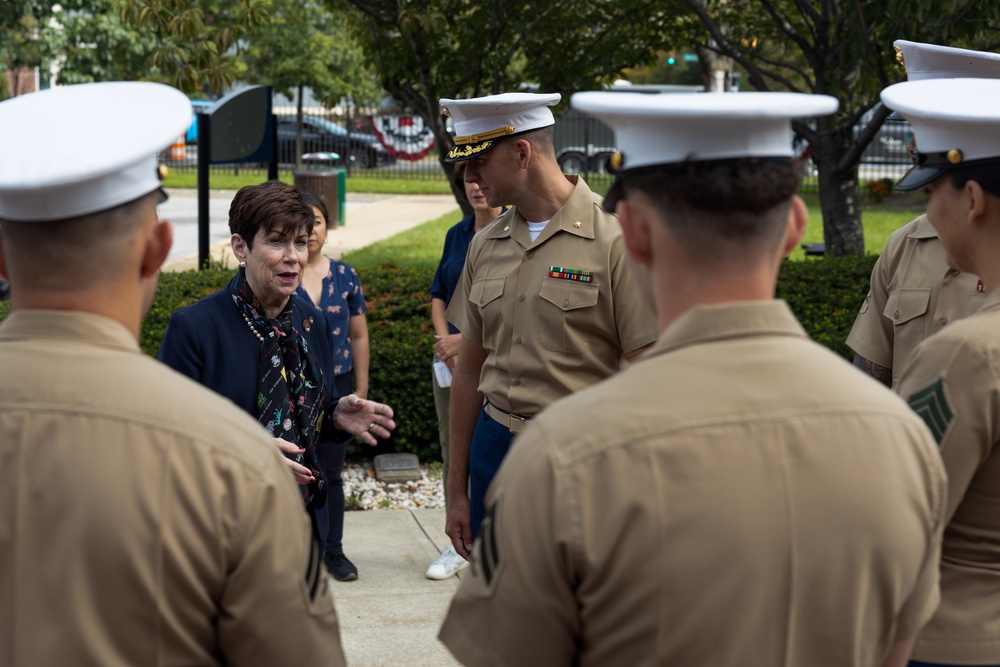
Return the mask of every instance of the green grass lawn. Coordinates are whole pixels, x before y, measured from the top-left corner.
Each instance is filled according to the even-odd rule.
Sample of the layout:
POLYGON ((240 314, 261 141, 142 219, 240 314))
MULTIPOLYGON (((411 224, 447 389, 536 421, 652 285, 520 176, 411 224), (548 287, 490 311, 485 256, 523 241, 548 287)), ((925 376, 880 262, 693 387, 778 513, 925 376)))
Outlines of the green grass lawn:
MULTIPOLYGON (((461 219, 457 207, 455 212, 383 241, 345 256, 345 261, 358 268, 375 266, 389 262, 402 266, 434 264, 438 261, 443 244, 444 235, 449 226, 461 219)), ((899 227, 923 212, 923 202, 918 198, 894 195, 877 204, 867 202, 863 214, 866 252, 870 254, 880 253, 889 235, 899 227)), ((449 194, 451 189, 445 180, 412 180, 360 175, 353 175, 345 181, 348 192, 391 194, 449 194)), ((803 239, 804 243, 823 243, 823 229, 818 195, 813 193, 802 194, 809 210, 809 222, 803 239)), ((212 173, 209 186, 214 189, 238 189, 246 185, 260 182, 260 171, 249 171, 238 174, 226 173, 212 173)), ((165 180, 165 186, 172 188, 197 188, 196 172, 192 171, 174 171, 165 180)), ((278 177, 285 182, 293 182, 292 170, 281 170, 278 177)), ((596 175, 592 186, 598 193, 608 186, 596 175)), ((805 259, 804 251, 800 248, 791 254, 791 260, 805 259)))
MULTIPOLYGON (((434 180, 422 180, 399 178, 387 178, 357 175, 353 175, 346 179, 347 192, 390 194, 447 194, 451 192, 448 182, 442 179, 434 180)), ((260 183, 267 176, 258 169, 237 174, 216 172, 210 175, 209 188, 217 190, 237 190, 244 186, 260 183)), ((197 189, 197 173, 193 170, 174 170, 165 179, 164 186, 168 188, 189 189, 197 189)), ((294 183, 293 171, 287 170, 279 170, 279 180, 288 183, 294 183)))
MULTIPOLYGON (((457 207, 454 212, 362 249, 344 255, 344 261, 356 268, 371 268, 384 263, 393 263, 399 266, 435 265, 439 260, 446 230, 462 217, 457 207)), ((924 211, 909 200, 892 202, 868 205, 863 213, 866 250, 869 254, 879 254, 891 233, 924 211)), ((823 243, 823 230, 818 195, 806 193, 803 197, 809 209, 809 222, 803 239, 804 243, 823 243)), ((791 260, 801 260, 806 258, 801 248, 792 253, 791 260)))
POLYGON ((429 266, 436 266, 441 257, 446 231, 462 218, 460 209, 456 208, 453 212, 396 235, 390 238, 352 252, 347 253, 341 258, 356 269, 370 269, 386 263, 392 263, 400 267, 429 266))
MULTIPOLYGON (((895 199, 891 197, 878 204, 866 204, 862 214, 866 254, 880 254, 889 236, 898 228, 924 212, 919 200, 909 199, 895 199)), ((823 224, 818 194, 802 194, 809 211, 809 219, 802 243, 823 243, 823 224)), ((790 259, 799 260, 805 258, 804 251, 800 248, 791 255, 790 259)))

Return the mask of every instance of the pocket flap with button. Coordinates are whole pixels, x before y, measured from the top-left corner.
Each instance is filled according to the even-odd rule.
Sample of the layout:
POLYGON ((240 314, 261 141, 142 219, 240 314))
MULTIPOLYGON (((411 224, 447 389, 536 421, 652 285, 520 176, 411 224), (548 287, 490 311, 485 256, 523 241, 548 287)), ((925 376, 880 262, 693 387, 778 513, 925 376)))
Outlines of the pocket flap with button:
POLYGON ((539 294, 541 298, 566 311, 597 305, 599 293, 599 285, 595 283, 569 280, 546 277, 543 281, 539 294))
POLYGON ((884 311, 884 315, 897 326, 925 314, 928 309, 931 292, 931 288, 903 288, 891 293, 888 297, 884 311))
POLYGON ((482 307, 497 299, 503 294, 506 277, 501 277, 497 278, 490 278, 474 281, 469 294, 469 301, 477 306, 482 307))

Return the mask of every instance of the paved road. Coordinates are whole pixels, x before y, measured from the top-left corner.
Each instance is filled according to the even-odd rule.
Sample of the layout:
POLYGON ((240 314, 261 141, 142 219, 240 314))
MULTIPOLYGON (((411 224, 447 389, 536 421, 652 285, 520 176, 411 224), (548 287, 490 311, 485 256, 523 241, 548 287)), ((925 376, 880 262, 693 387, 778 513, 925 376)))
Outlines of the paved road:
MULTIPOLYGON (((197 209, 198 205, 197 191, 192 189, 172 189, 168 191, 169 199, 157 208, 161 220, 170 220, 174 227, 174 244, 167 259, 167 263, 198 251, 197 209)), ((236 191, 211 190, 209 212, 210 219, 209 232, 210 247, 229 238, 228 217, 229 208, 236 191)), ((373 200, 369 197, 361 201, 350 196, 345 206, 347 211, 365 205, 373 200)))

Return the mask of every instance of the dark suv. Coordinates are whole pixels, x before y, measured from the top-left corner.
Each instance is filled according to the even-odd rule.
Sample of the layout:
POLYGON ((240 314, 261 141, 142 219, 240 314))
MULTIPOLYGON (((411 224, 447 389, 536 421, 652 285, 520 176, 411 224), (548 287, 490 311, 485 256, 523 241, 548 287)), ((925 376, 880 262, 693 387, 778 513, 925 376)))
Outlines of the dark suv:
MULTIPOLYGON (((392 164, 395 160, 374 135, 356 132, 349 133, 343 128, 323 118, 304 116, 302 120, 302 154, 320 152, 334 152, 341 156, 342 163, 349 159, 352 168, 366 169, 386 164, 392 164)), ((296 116, 284 116, 278 118, 278 160, 282 163, 294 163, 297 125, 296 116)))

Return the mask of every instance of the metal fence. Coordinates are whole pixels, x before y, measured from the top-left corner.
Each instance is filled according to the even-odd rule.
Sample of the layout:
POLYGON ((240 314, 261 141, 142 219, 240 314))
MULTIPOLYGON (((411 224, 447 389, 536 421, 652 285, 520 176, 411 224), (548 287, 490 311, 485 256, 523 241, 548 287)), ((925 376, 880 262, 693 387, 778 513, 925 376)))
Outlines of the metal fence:
MULTIPOLYGON (((359 176, 383 179, 418 180, 445 180, 432 133, 417 115, 388 115, 362 111, 346 117, 322 108, 309 108, 304 111, 301 155, 306 156, 302 167, 338 167, 346 170, 348 178, 359 176)), ((554 141, 557 160, 565 173, 580 173, 597 191, 603 191, 612 180, 607 171, 607 159, 616 150, 613 132, 605 124, 569 108, 559 116, 554 129, 554 141)), ((897 180, 912 164, 904 147, 913 134, 909 124, 902 120, 889 119, 864 153, 859 164, 859 179, 863 182, 884 179, 897 180)), ((279 160, 282 169, 294 168, 296 125, 294 109, 279 106, 276 110, 279 160)), ((198 157, 195 131, 189 130, 185 142, 179 142, 164 153, 164 159, 172 169, 183 172, 196 170, 198 157)), ((253 174, 265 180, 268 165, 245 163, 211 165, 210 173, 253 174)), ((801 191, 818 192, 818 179, 815 167, 807 157, 801 191)), ((807 145, 797 147, 808 155, 807 145)))

